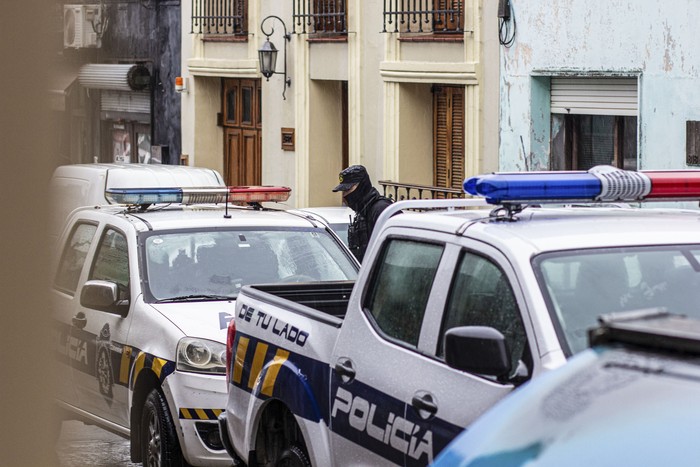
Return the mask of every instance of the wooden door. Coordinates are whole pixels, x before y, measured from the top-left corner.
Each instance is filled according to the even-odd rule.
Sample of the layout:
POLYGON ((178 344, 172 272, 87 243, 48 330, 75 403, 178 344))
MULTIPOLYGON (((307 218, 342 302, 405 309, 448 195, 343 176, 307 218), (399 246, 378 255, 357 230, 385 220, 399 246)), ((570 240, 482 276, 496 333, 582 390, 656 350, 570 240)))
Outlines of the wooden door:
POLYGON ((465 174, 464 107, 465 92, 463 87, 433 86, 434 133, 434 139, 433 149, 434 155, 434 178, 433 183, 436 187, 461 189, 465 174))
POLYGON ((223 83, 223 121, 225 142, 224 177, 227 185, 244 186, 262 184, 261 141, 262 136, 261 93, 260 80, 242 79, 225 79, 223 83))

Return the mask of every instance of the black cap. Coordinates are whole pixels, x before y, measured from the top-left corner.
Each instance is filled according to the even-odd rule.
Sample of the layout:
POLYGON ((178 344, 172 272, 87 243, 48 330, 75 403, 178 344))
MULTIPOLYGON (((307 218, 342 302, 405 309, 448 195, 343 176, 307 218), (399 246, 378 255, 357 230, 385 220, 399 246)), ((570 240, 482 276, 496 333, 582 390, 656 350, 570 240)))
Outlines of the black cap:
POLYGON ((360 165, 353 165, 340 172, 339 177, 339 184, 331 191, 336 192, 349 190, 354 185, 369 177, 364 166, 360 165))

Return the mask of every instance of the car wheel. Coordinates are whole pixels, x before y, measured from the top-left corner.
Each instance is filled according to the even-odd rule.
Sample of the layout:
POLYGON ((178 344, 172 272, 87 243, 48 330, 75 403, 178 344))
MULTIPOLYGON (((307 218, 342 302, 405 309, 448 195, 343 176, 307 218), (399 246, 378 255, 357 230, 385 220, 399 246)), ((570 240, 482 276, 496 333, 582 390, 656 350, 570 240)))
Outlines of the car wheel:
POLYGON ((184 462, 172 419, 165 400, 158 390, 154 388, 148 396, 144 404, 141 421, 141 437, 143 467, 183 466, 184 462))
POLYGON ((281 453, 279 458, 276 463, 276 467, 311 467, 310 460, 302 448, 296 445, 292 445, 287 448, 281 453))

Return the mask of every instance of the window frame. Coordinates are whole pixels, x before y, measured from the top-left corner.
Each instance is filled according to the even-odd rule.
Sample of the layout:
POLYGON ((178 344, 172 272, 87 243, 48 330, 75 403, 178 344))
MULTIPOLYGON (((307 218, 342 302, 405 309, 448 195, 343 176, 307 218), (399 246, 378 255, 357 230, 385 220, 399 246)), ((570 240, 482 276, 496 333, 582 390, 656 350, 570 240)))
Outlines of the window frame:
MULTIPOLYGON (((533 360, 530 342, 522 310, 512 281, 504 268, 493 258, 481 252, 466 248, 460 248, 454 265, 453 272, 446 295, 442 311, 442 318, 440 321, 436 345, 434 349, 434 357, 440 361, 444 362, 444 349, 442 345, 445 333, 452 328, 446 328, 448 316, 448 306, 450 306, 453 295, 456 289, 456 285, 462 265, 468 255, 473 258, 482 260, 497 269, 500 273, 500 277, 505 280, 510 290, 515 308, 515 312, 525 339, 521 361, 525 363, 531 376, 533 370, 532 365, 533 360), (442 347, 443 355, 439 355, 442 347)), ((502 333, 502 331, 493 325, 488 325, 502 333)), ((474 324, 474 326, 484 326, 484 324, 474 324)), ((511 372, 515 371, 517 367, 512 367, 511 372)), ((508 350, 513 351, 509 346, 508 350)), ((463 324, 454 327, 463 326, 463 324)))
POLYGON ((437 240, 427 240, 423 238, 418 238, 405 235, 390 235, 383 240, 381 249, 377 255, 365 287, 361 299, 361 309, 363 313, 372 327, 382 339, 409 350, 422 353, 422 343, 424 336, 425 321, 428 314, 429 306, 433 301, 436 290, 440 288, 440 282, 436 280, 439 277, 441 269, 447 260, 448 243, 437 240), (403 241, 419 243, 441 247, 442 249, 426 300, 425 311, 421 319, 421 324, 418 333, 418 341, 415 346, 408 343, 388 334, 380 327, 368 305, 372 295, 375 291, 381 269, 390 244, 396 241, 403 241))
MULTIPOLYGON (((104 240, 109 231, 113 231, 119 234, 124 238, 126 245, 126 250, 127 272, 128 283, 126 287, 127 294, 126 298, 119 297, 120 300, 130 300, 134 295, 132 290, 133 282, 131 277, 132 271, 131 263, 130 261, 131 249, 128 238, 124 231, 111 224, 105 224, 100 233, 98 242, 94 245, 94 251, 87 278, 87 280, 106 280, 104 279, 96 279, 93 277, 101 248, 104 240)), ((123 285, 115 282, 119 287, 123 285)))
POLYGON ((75 223, 70 234, 64 243, 59 263, 57 264, 54 276, 53 283, 54 289, 71 296, 75 296, 75 294, 80 287, 80 278, 83 274, 91 252, 94 248, 95 242, 99 228, 99 223, 85 219, 82 219, 75 223), (94 227, 91 239, 81 266, 77 281, 74 289, 72 290, 65 288, 57 283, 58 276, 62 274, 62 266, 67 258, 68 250, 70 244, 76 232, 81 226, 90 226, 94 227))

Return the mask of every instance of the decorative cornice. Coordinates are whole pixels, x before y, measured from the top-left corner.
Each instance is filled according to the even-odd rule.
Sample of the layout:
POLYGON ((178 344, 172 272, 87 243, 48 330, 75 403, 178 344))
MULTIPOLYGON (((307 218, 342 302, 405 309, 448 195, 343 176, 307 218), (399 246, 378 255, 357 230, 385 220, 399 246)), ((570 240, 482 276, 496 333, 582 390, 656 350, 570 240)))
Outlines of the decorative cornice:
POLYGON ((380 74, 385 82, 423 82, 449 84, 477 84, 476 68, 476 64, 472 63, 455 63, 390 61, 380 62, 380 74))

